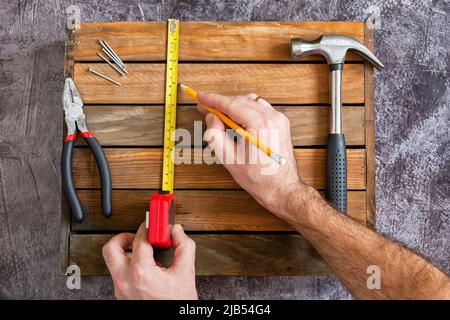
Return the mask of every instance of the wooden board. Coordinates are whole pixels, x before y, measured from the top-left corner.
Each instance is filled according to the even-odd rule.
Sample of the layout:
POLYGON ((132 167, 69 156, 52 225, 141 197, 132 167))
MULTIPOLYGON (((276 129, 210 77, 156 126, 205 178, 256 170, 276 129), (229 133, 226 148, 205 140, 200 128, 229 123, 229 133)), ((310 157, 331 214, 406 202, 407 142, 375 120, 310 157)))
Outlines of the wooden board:
MULTIPOLYGON (((111 168, 113 183, 113 218, 105 219, 101 214, 98 172, 92 155, 83 141, 78 140, 73 159, 74 180, 87 215, 82 225, 69 219, 67 206, 63 206, 63 270, 69 262, 79 264, 84 275, 103 275, 108 273, 101 256, 101 247, 113 234, 122 231, 134 231, 143 220, 151 194, 160 187, 161 179, 166 30, 165 22, 94 22, 81 24, 81 29, 69 34, 66 44, 65 75, 73 76, 83 96, 89 127, 103 146, 111 168), (98 39, 106 39, 127 64, 130 75, 122 78, 97 57, 98 39), (118 80, 124 85, 116 86, 87 72, 90 66, 118 80)), ((311 56, 299 62, 291 60, 289 47, 291 38, 300 37, 312 40, 322 34, 338 33, 350 35, 367 45, 371 43, 371 33, 359 22, 182 22, 180 29, 180 58, 179 79, 200 90, 232 95, 256 92, 270 102, 291 120, 293 142, 300 175, 305 182, 321 190, 325 190, 325 157, 329 118, 329 68, 320 56, 311 56)), ((288 225, 263 208, 237 185, 221 165, 183 164, 176 166, 175 183, 177 202, 176 221, 184 226, 197 243, 197 275, 330 275, 330 270, 309 244, 288 225)), ((372 228, 375 217, 373 109, 373 69, 365 64, 359 56, 349 53, 346 58, 343 82, 343 126, 348 148, 348 192, 349 217, 372 228)), ((180 93, 176 127, 187 129, 192 136, 195 121, 202 121, 202 131, 205 126, 191 99, 180 93)), ((166 264, 170 264, 170 253, 159 257, 166 264)), ((197 141, 195 152, 201 152, 205 144, 197 141)), ((193 159, 200 159, 192 150, 193 159)))
MULTIPOLYGON (((89 105, 83 108, 89 120, 90 130, 94 132, 100 143, 104 146, 163 146, 164 106, 160 105, 153 106, 119 105, 115 106, 107 105, 89 105)), ((285 114, 290 119, 292 140, 295 147, 308 146, 322 146, 326 144, 329 119, 329 106, 274 106, 277 110, 285 114)), ((345 106, 343 110, 343 130, 348 146, 365 146, 364 107, 358 106, 345 106)), ((198 112, 194 106, 178 106, 177 127, 189 130, 192 138, 191 143, 194 144, 194 121, 202 121, 202 135, 205 128, 204 117, 198 112)), ((80 136, 76 143, 84 145, 84 140, 80 136)))
MULTIPOLYGON (((359 22, 215 22, 183 22, 180 27, 179 60, 185 61, 291 61, 290 39, 298 37, 313 40, 323 34, 343 34, 354 37, 360 42, 364 42, 364 25, 359 22)), ((74 60, 79 61, 102 61, 95 53, 101 48, 97 40, 104 39, 109 43, 124 61, 165 61, 166 27, 164 23, 156 22, 133 23, 125 22, 113 22, 109 23, 97 22, 83 22, 80 29, 77 33, 77 45, 74 50, 74 60)), ((361 57, 351 53, 347 57, 347 61, 361 61, 361 57)), ((311 56, 306 60, 324 60, 319 56, 311 56)))
MULTIPOLYGON (((241 190, 224 190, 219 193, 212 190, 179 190, 176 194, 177 199, 176 214, 176 221, 183 225, 184 229, 190 231, 294 231, 287 223, 279 219, 262 207, 247 193, 241 190), (218 208, 217 203, 228 204, 218 208)), ((149 205, 149 197, 158 190, 114 190, 113 199, 114 215, 109 219, 105 219, 101 213, 100 190, 80 190, 78 194, 86 209, 86 217, 82 224, 72 220, 72 229, 76 231, 135 231, 143 221, 144 214, 149 205)), ((364 191, 350 191, 348 195, 348 215, 361 224, 366 225, 366 200, 364 191)))
MULTIPOLYGON (((195 234, 191 236, 196 243, 196 273, 203 275, 229 275, 268 276, 276 274, 291 275, 323 275, 331 273, 328 267, 307 241, 297 234, 213 234, 205 235, 195 234)), ((70 238, 70 261, 77 264, 85 275, 104 275, 109 273, 102 257, 101 248, 111 237, 111 235, 81 235, 73 234, 70 238)), ((163 265, 168 266, 171 262, 171 252, 157 254, 157 258, 163 265)))
MULTIPOLYGON (((329 67, 325 64, 256 64, 240 63, 218 64, 190 63, 178 65, 179 75, 177 80, 199 90, 216 92, 226 95, 236 95, 256 92, 272 103, 277 104, 326 104, 329 100, 329 67)), ((141 63, 128 65, 129 76, 120 78, 110 66, 105 63, 75 63, 74 78, 83 97, 84 103, 127 103, 160 104, 164 103, 165 65, 160 63, 141 63), (89 72, 90 67, 119 81, 123 86, 113 85, 109 82, 89 72)), ((352 103, 359 104, 364 103, 364 64, 351 64, 346 66, 343 75, 343 103, 352 103)), ((178 103, 193 103, 193 99, 179 92, 178 103)))
MULTIPOLYGON (((105 148, 104 151, 108 160, 112 178, 112 185, 114 189, 157 189, 161 186, 162 166, 162 148, 105 148)), ((201 162, 202 148, 199 156, 192 151, 192 164, 180 164, 175 167, 175 189, 240 189, 239 185, 235 182, 225 168, 219 164, 209 165, 201 162), (197 160, 202 164, 194 164, 197 160)), ((299 173, 304 182, 318 189, 325 189, 325 165, 326 149, 295 149, 294 153, 297 160, 299 173)), ((78 148, 73 157, 73 174, 75 186, 79 188, 100 188, 100 181, 97 166, 91 151, 87 148, 78 148)), ((365 190, 365 149, 347 149, 348 190, 365 190)))

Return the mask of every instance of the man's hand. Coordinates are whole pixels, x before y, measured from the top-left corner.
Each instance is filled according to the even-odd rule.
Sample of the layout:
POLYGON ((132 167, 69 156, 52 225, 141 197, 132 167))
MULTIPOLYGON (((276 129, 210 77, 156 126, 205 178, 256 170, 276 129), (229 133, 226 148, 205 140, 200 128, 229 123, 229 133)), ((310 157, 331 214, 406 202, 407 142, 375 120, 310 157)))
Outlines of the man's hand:
MULTIPOLYGON (((229 97, 208 93, 199 93, 199 112, 208 113, 202 105, 215 108, 231 118, 250 132, 257 135, 262 130, 277 129, 279 139, 275 151, 288 161, 271 174, 265 176, 261 171, 268 161, 274 166, 274 161, 250 144, 247 148, 259 152, 260 161, 255 164, 233 164, 239 152, 248 151, 242 141, 236 143, 226 134, 224 125, 218 117, 211 113, 206 114, 207 129, 205 137, 216 156, 239 184, 253 196, 256 200, 273 213, 292 224, 315 248, 323 257, 342 282, 356 298, 401 299, 411 299, 450 298, 450 278, 423 259, 404 248, 384 238, 340 213, 328 204, 316 190, 303 184, 298 177, 296 162, 291 141, 289 121, 284 115, 278 112, 267 102, 263 100, 255 101, 256 95, 229 97), (370 276, 367 272, 369 266, 375 266, 379 269, 380 288, 375 289, 369 285, 370 276)), ((273 141, 265 141, 271 147, 273 141)))
POLYGON ((142 224, 136 234, 124 233, 114 236, 103 248, 102 253, 113 280, 115 291, 115 295, 119 299, 198 299, 195 284, 195 242, 186 235, 180 225, 174 225, 173 232, 174 257, 172 266, 168 269, 158 266, 154 259, 152 246, 148 243, 145 225, 142 224), (124 251, 128 249, 132 249, 131 253, 124 251))
POLYGON ((288 213, 287 205, 292 193, 301 193, 305 186, 298 177, 297 166, 294 156, 290 132, 290 124, 288 118, 283 114, 277 111, 264 99, 255 100, 257 94, 251 94, 244 96, 231 97, 210 93, 199 93, 198 97, 199 101, 198 110, 206 115, 207 129, 205 133, 205 139, 219 160, 230 173, 237 183, 253 196, 259 203, 278 216, 288 221, 292 220, 288 213), (258 136, 285 159, 286 163, 279 165, 253 144, 244 143, 243 139, 237 143, 226 133, 224 123, 215 115, 207 111, 202 105, 212 107, 224 113, 251 133, 258 136), (239 154, 245 153, 247 158, 249 154, 257 155, 257 161, 251 162, 246 160, 244 164, 238 160, 239 154))

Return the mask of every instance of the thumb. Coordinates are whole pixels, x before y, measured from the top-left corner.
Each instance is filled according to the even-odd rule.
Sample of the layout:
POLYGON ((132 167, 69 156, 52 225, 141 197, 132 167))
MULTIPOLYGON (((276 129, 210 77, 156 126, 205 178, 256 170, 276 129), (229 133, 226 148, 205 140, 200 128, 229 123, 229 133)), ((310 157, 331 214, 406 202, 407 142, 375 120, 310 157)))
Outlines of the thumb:
POLYGON ((146 265, 155 266, 156 264, 154 258, 154 254, 152 246, 148 241, 148 231, 145 227, 145 223, 142 223, 136 234, 135 238, 133 242, 132 255, 132 259, 134 263, 142 263, 142 265, 146 265))
POLYGON ((194 241, 186 235, 181 225, 177 224, 173 226, 172 235, 173 242, 174 248, 174 252, 173 263, 171 268, 177 272, 182 273, 188 274, 195 275, 195 255, 196 245, 194 241))

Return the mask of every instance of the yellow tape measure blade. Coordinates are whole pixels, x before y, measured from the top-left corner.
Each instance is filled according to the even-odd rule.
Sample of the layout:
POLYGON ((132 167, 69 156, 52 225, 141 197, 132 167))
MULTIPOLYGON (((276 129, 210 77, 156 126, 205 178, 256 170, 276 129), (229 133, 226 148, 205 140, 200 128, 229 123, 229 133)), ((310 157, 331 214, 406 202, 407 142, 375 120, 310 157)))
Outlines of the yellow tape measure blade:
POLYGON ((164 135, 163 173, 162 182, 162 191, 167 191, 173 193, 174 177, 174 158, 175 140, 176 118, 177 89, 178 61, 179 24, 179 20, 175 19, 168 19, 167 51, 166 79, 165 96, 165 112, 164 135))

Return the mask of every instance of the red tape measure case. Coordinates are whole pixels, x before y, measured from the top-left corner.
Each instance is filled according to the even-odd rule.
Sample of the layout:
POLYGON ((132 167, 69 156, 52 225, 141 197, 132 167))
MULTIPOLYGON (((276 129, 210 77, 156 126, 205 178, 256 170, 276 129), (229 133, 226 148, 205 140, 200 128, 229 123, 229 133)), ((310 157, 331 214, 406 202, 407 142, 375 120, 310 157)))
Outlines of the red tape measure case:
POLYGON ((172 236, 172 227, 174 222, 175 204, 174 194, 162 192, 154 193, 150 200, 150 207, 148 219, 148 237, 149 243, 158 248, 170 248, 172 245, 171 234, 172 236))

